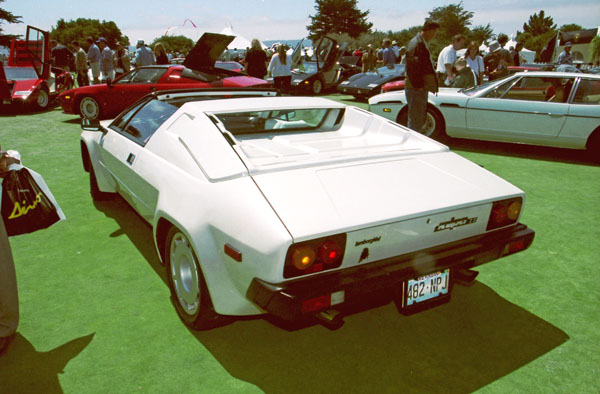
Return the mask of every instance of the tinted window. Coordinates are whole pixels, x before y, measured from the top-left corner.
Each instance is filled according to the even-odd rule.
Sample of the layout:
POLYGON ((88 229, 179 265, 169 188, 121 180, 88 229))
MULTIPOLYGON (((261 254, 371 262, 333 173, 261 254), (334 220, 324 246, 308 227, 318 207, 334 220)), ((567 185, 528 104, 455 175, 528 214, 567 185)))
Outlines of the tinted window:
POLYGON ((142 68, 125 75, 115 82, 115 84, 129 84, 127 83, 135 84, 156 83, 162 76, 166 72, 167 68, 142 68))
POLYGON ((147 142, 154 133, 173 113, 177 111, 178 107, 172 105, 158 100, 151 100, 140 108, 136 113, 136 107, 121 118, 120 128, 121 132, 128 135, 133 139, 143 145, 147 142), (129 118, 130 113, 134 115, 129 118))
POLYGON ((596 105, 600 104, 600 80, 586 79, 582 78, 579 83, 573 99, 573 103, 580 104, 585 104, 596 105))
MULTIPOLYGON (((509 80, 497 86, 493 89, 488 92, 484 97, 491 98, 499 98, 514 84, 515 84, 516 79, 509 79, 509 80)), ((483 85, 482 88, 484 87, 483 85)))
POLYGON ((388 75, 392 75, 399 74, 399 75, 404 74, 405 70, 405 65, 401 64, 396 64, 392 66, 384 66, 377 69, 377 73, 384 76, 388 75))
POLYGON ((38 77, 34 69, 33 68, 17 67, 5 67, 4 69, 6 76, 7 80, 14 80, 12 81, 22 80, 37 79, 38 77))
POLYGON ((344 109, 292 109, 269 111, 259 111, 216 114, 215 115, 228 131, 235 135, 240 134, 256 134, 276 132, 285 132, 286 130, 301 131, 319 130, 320 131, 330 131, 335 129, 339 125, 344 113, 344 109))
POLYGON ((143 101, 132 108, 114 121, 113 122, 110 126, 112 128, 118 130, 124 130, 125 127, 127 123, 131 118, 138 110, 138 109, 144 105, 145 105, 146 101, 143 101))
POLYGON ((567 101, 572 85, 572 78, 540 77, 523 77, 520 81, 509 89, 502 98, 505 99, 532 101, 565 102, 567 101))

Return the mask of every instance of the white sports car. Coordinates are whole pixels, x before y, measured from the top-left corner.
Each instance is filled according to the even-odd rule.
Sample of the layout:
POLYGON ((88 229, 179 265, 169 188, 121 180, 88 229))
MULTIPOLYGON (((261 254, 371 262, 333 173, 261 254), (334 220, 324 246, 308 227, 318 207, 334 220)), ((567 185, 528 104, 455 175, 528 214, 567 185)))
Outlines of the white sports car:
POLYGON ((84 119, 81 145, 84 168, 89 171, 92 197, 99 200, 118 193, 152 226, 157 252, 166 267, 174 305, 183 321, 194 329, 214 328, 225 315, 248 315, 270 313, 289 322, 316 318, 332 327, 340 326, 343 307, 376 292, 391 294, 401 311, 411 312, 449 300, 453 284, 474 280, 473 267, 528 248, 535 233, 519 222, 525 194, 521 190, 479 166, 449 151, 446 146, 372 113, 322 98, 294 97, 240 97, 261 93, 201 91, 191 92, 176 91, 155 93, 136 103, 114 120, 97 123, 84 119))
MULTIPOLYGON (((451 137, 521 143, 578 149, 587 149, 600 153, 600 76, 591 74, 552 72, 523 72, 473 88, 465 90, 442 88, 437 95, 430 94, 427 119, 423 134, 433 137, 440 137, 445 134, 451 137)), ((372 97, 369 101, 370 111, 403 124, 407 123, 407 103, 404 91, 394 91, 372 97)))

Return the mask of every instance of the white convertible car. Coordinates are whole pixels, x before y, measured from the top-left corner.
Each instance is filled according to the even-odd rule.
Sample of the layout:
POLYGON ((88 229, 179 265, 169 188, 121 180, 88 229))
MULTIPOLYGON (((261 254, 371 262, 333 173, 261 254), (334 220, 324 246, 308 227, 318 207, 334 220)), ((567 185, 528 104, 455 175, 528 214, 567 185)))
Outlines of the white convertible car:
MULTIPOLYGON (((430 93, 427 120, 423 133, 434 138, 446 135, 452 137, 521 143, 578 149, 588 149, 600 155, 600 76, 591 74, 552 72, 526 72, 515 74, 503 79, 465 90, 442 88, 436 96, 430 93)), ((369 101, 370 111, 406 125, 408 108, 404 91, 394 91, 372 97, 369 101)))
POLYGON ((343 308, 374 293, 386 293, 394 299, 401 311, 410 313, 448 300, 454 284, 470 282, 477 273, 470 268, 529 248, 535 233, 519 221, 525 196, 521 190, 479 166, 449 151, 446 146, 370 112, 321 98, 295 97, 270 97, 273 93, 265 92, 263 97, 239 97, 262 94, 258 92, 203 91, 189 92, 176 91, 155 93, 136 103, 114 120, 100 123, 84 120, 81 145, 84 168, 89 171, 92 198, 103 199, 118 193, 152 226, 157 252, 166 267, 174 305, 183 321, 194 329, 212 328, 228 315, 272 314, 289 322, 316 318, 333 328, 341 325, 343 308))

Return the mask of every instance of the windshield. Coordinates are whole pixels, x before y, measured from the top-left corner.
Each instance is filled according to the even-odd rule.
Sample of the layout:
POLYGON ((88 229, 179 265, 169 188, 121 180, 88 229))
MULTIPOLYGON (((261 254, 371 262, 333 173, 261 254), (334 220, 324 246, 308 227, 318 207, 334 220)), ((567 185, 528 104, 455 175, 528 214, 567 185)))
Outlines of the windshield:
POLYGON ((167 68, 140 68, 132 71, 122 76, 118 79, 114 81, 114 84, 136 84, 157 83, 157 82, 167 70, 167 68))
POLYGON ((6 67, 4 68, 7 80, 17 81, 24 80, 39 79, 34 69, 29 67, 6 67))
POLYGON ((468 96, 472 96, 480 92, 485 90, 495 83, 497 83, 497 81, 490 81, 477 86, 461 90, 461 92, 468 96))
POLYGON ((294 72, 298 73, 311 73, 309 74, 316 73, 318 71, 316 62, 308 62, 304 61, 297 69, 294 69, 294 72))
POLYGON ((376 71, 377 74, 385 76, 392 75, 400 74, 404 74, 405 70, 405 65, 401 64, 396 64, 392 66, 394 67, 385 66, 378 68, 376 71))

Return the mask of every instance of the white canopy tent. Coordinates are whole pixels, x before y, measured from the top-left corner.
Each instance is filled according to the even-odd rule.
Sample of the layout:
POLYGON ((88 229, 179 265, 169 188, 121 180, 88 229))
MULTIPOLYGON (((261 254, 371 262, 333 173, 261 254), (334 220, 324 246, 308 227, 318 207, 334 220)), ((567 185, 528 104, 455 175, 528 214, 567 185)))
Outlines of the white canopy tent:
MULTIPOLYGON (((220 33, 226 35, 235 36, 234 40, 228 45, 228 49, 232 50, 233 49, 241 50, 243 51, 251 47, 251 41, 248 39, 234 32, 232 25, 229 25, 223 29, 220 33)), ((261 47, 264 49, 268 48, 261 42, 261 47)))

